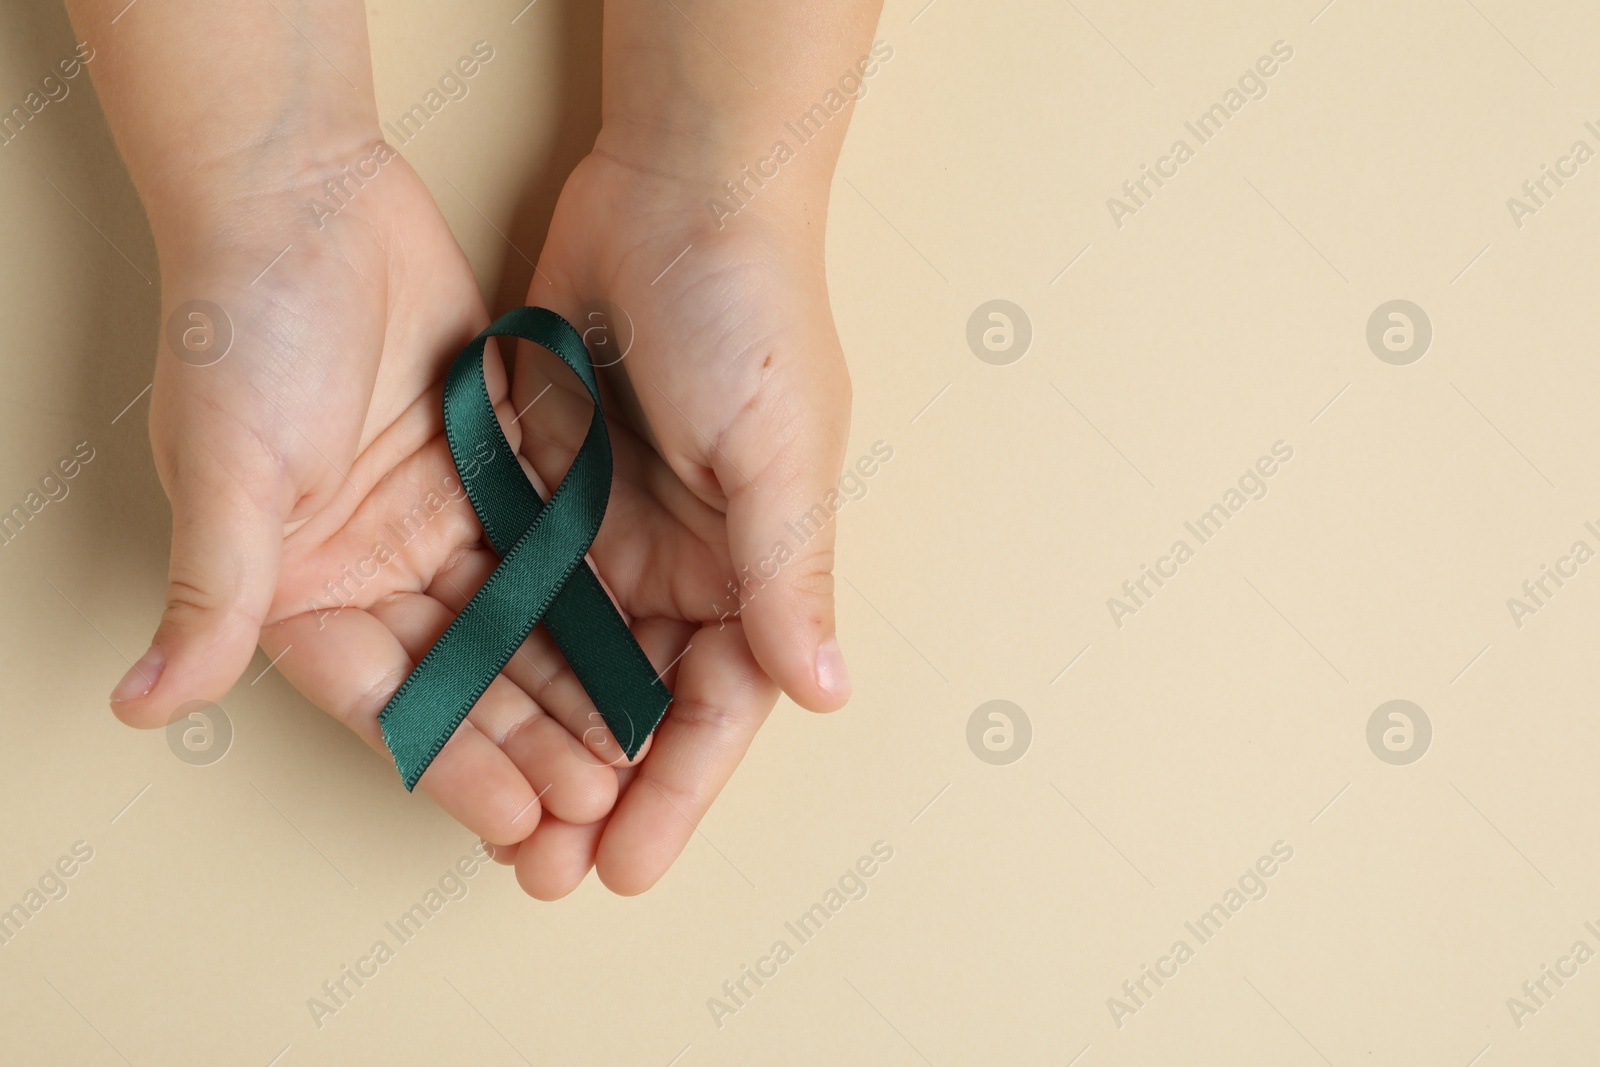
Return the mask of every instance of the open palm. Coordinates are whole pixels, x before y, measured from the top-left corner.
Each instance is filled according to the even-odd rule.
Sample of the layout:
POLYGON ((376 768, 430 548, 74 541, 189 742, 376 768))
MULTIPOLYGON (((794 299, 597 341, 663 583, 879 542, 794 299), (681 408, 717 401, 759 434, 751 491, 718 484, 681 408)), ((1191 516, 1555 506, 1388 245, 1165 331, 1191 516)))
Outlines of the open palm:
MULTIPOLYGON (((579 827, 548 817, 521 847, 495 850, 536 897, 567 893, 593 865, 609 887, 626 894, 649 888, 670 866, 746 751, 782 686, 797 702, 814 710, 832 710, 849 694, 843 670, 815 652, 832 639, 832 528, 808 528, 803 542, 789 526, 832 487, 841 466, 850 394, 820 268, 820 248, 795 247, 756 220, 727 232, 706 228, 699 204, 654 176, 642 176, 598 153, 581 162, 563 190, 528 301, 553 308, 584 329, 600 363, 611 362, 607 407, 617 469, 609 512, 590 553, 653 660, 674 663, 673 702, 649 749, 633 767, 618 767, 623 794, 606 820, 579 827)), ((511 398, 521 417, 521 451, 545 482, 554 484, 577 451, 590 417, 590 400, 556 358, 534 345, 520 344, 514 367, 511 398)), ((559 667, 553 649, 541 639, 543 669, 559 667)))
MULTIPOLYGON (((159 726, 191 699, 217 699, 239 678, 258 641, 294 686, 382 752, 377 716, 396 687, 494 565, 455 473, 442 432, 439 388, 451 358, 488 320, 468 264, 420 179, 396 156, 335 216, 315 225, 299 189, 250 203, 208 228, 227 237, 202 255, 163 257, 163 287, 173 302, 199 291, 224 310, 235 334, 225 357, 203 366, 165 349, 159 357, 151 420, 157 466, 175 511, 169 602, 150 657, 131 676, 134 692, 113 703, 119 716, 136 725, 159 726)), ((540 700, 504 676, 495 682, 419 783, 447 810, 491 844, 523 841, 546 810, 578 823, 608 812, 617 794, 610 735, 589 728, 580 689, 541 686, 540 700)), ((505 405, 506 375, 490 360, 490 395, 505 405)))

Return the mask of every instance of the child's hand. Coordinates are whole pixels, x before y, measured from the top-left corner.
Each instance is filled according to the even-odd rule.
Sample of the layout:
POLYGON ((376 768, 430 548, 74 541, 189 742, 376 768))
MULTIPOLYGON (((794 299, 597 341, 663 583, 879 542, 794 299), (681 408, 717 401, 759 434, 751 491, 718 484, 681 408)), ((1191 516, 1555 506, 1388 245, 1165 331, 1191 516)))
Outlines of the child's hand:
MULTIPOLYGON (((656 635, 678 661, 673 704, 639 767, 621 771, 627 789, 606 824, 576 828, 548 818, 520 848, 497 850, 533 895, 553 898, 571 890, 593 863, 608 886, 621 893, 641 892, 664 874, 739 761, 778 695, 774 679, 800 704, 818 712, 838 708, 850 691, 834 634, 833 525, 802 518, 836 486, 846 446, 850 388, 825 290, 819 236, 777 211, 748 210, 719 230, 693 184, 637 171, 598 151, 578 166, 562 193, 528 302, 552 307, 589 333, 599 363, 634 336, 621 366, 624 395, 609 403, 617 473, 610 510, 591 552, 639 633, 656 635), (636 400, 646 425, 625 426, 629 392, 636 400), (611 305, 610 321, 588 314, 601 300, 611 305)), ((513 406, 523 410, 523 452, 548 483, 559 477, 580 444, 589 418, 590 403, 570 374, 542 349, 522 344, 513 375, 513 406)))
MULTIPOLYGON (((452 357, 488 320, 467 262, 421 181, 389 147, 368 145, 328 157, 326 172, 379 152, 385 160, 331 218, 310 205, 330 203, 317 172, 302 185, 241 197, 207 211, 198 239, 163 248, 163 293, 167 311, 194 297, 222 307, 235 335, 225 356, 205 367, 181 360, 164 342, 158 358, 150 426, 156 463, 174 511, 169 600, 151 650, 117 687, 112 707, 129 724, 159 728, 187 701, 218 698, 241 676, 259 640, 285 678, 382 752, 377 716, 387 699, 493 566, 475 516, 461 491, 442 433, 439 387, 452 357)), ((491 843, 517 843, 538 823, 542 807, 576 823, 599 819, 615 800, 614 741, 584 719, 584 708, 559 686, 544 707, 511 680, 497 680, 420 781, 444 808, 491 843), (599 759, 573 740, 585 732, 599 759), (573 719, 571 735, 551 715, 573 719)), ((490 388, 516 444, 501 367, 490 359, 490 388)))
MULTIPOLYGON (((834 633, 833 526, 827 504, 840 476, 848 435, 850 387, 827 296, 823 252, 828 194, 849 114, 842 95, 772 174, 774 139, 793 139, 786 124, 830 92, 854 95, 878 60, 867 55, 878 0, 833 0, 756 8, 729 0, 606 0, 602 124, 596 146, 564 186, 529 297, 608 339, 611 358, 632 337, 610 405, 618 471, 611 507, 591 553, 639 632, 664 639, 678 661, 673 704, 639 766, 618 770, 624 792, 606 823, 580 827, 547 818, 526 843, 495 851, 534 896, 556 897, 575 887, 592 864, 611 889, 632 894, 650 887, 673 862, 742 757, 782 688, 800 705, 819 712, 839 708, 851 687, 834 633), (746 182, 737 213, 709 209, 726 182, 746 182), (699 27, 716 25, 721 46, 709 46, 699 27), (752 167, 767 174, 758 192, 745 175, 752 167)), ((559 475, 577 449, 589 417, 589 402, 543 350, 523 344, 514 369, 513 400, 523 420, 523 451, 547 482, 559 475)))

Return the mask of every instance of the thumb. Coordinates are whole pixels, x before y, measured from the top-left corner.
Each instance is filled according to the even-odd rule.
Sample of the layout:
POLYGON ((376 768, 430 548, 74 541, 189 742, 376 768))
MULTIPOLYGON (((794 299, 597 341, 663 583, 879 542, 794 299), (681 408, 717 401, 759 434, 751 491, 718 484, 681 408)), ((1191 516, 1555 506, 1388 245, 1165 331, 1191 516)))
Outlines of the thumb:
MULTIPOLYGON (((728 533, 741 619, 757 661, 796 703, 812 711, 834 711, 848 700, 852 686, 835 630, 834 581, 835 514, 845 501, 838 488, 849 425, 850 385, 841 359, 796 367, 798 381, 772 380, 723 435, 712 460, 728 498, 728 533)), ((726 591, 730 607, 735 590, 726 591)))
POLYGON ((173 526, 166 607, 150 647, 120 681, 110 696, 112 710, 124 723, 143 728, 164 727, 186 702, 219 699, 238 679, 252 658, 276 583, 283 538, 282 472, 255 447, 209 451, 202 446, 171 454, 161 473, 172 506, 173 526))

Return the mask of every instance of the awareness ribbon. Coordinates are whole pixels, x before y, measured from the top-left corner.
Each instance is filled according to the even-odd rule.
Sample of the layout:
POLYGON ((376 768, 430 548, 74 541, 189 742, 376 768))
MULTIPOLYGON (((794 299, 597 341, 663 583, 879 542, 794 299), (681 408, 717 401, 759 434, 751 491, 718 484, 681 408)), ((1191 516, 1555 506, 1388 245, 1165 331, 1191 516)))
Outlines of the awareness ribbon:
POLYGON ((384 740, 409 791, 541 619, 617 741, 631 760, 657 725, 673 699, 585 559, 606 510, 612 478, 612 457, 595 373, 583 341, 571 324, 547 308, 524 307, 502 315, 460 352, 447 375, 443 402, 444 426, 453 461, 484 532, 501 559, 494 571, 393 695, 378 718, 384 740), (490 337, 519 337, 552 351, 579 377, 593 401, 593 415, 581 448, 547 503, 530 484, 502 432, 487 391, 484 369, 485 342, 490 337))

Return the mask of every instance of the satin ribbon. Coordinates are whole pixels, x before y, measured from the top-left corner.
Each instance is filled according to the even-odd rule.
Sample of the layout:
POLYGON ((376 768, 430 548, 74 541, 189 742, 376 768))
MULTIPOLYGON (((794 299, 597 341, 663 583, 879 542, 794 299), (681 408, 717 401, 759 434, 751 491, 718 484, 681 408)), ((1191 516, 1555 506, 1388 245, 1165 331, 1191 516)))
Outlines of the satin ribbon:
POLYGON ((502 561, 393 695, 379 717, 383 737, 409 792, 476 702, 541 619, 626 755, 632 759, 662 718, 672 697, 585 559, 606 511, 612 476, 612 458, 595 372, 581 337, 569 323, 548 309, 527 306, 501 316, 460 352, 446 378, 443 405, 445 431, 455 466, 485 533, 502 561), (487 338, 517 337, 545 347, 559 357, 581 380, 595 405, 586 436, 568 471, 547 503, 529 483, 500 427, 488 395, 483 365, 487 338))

